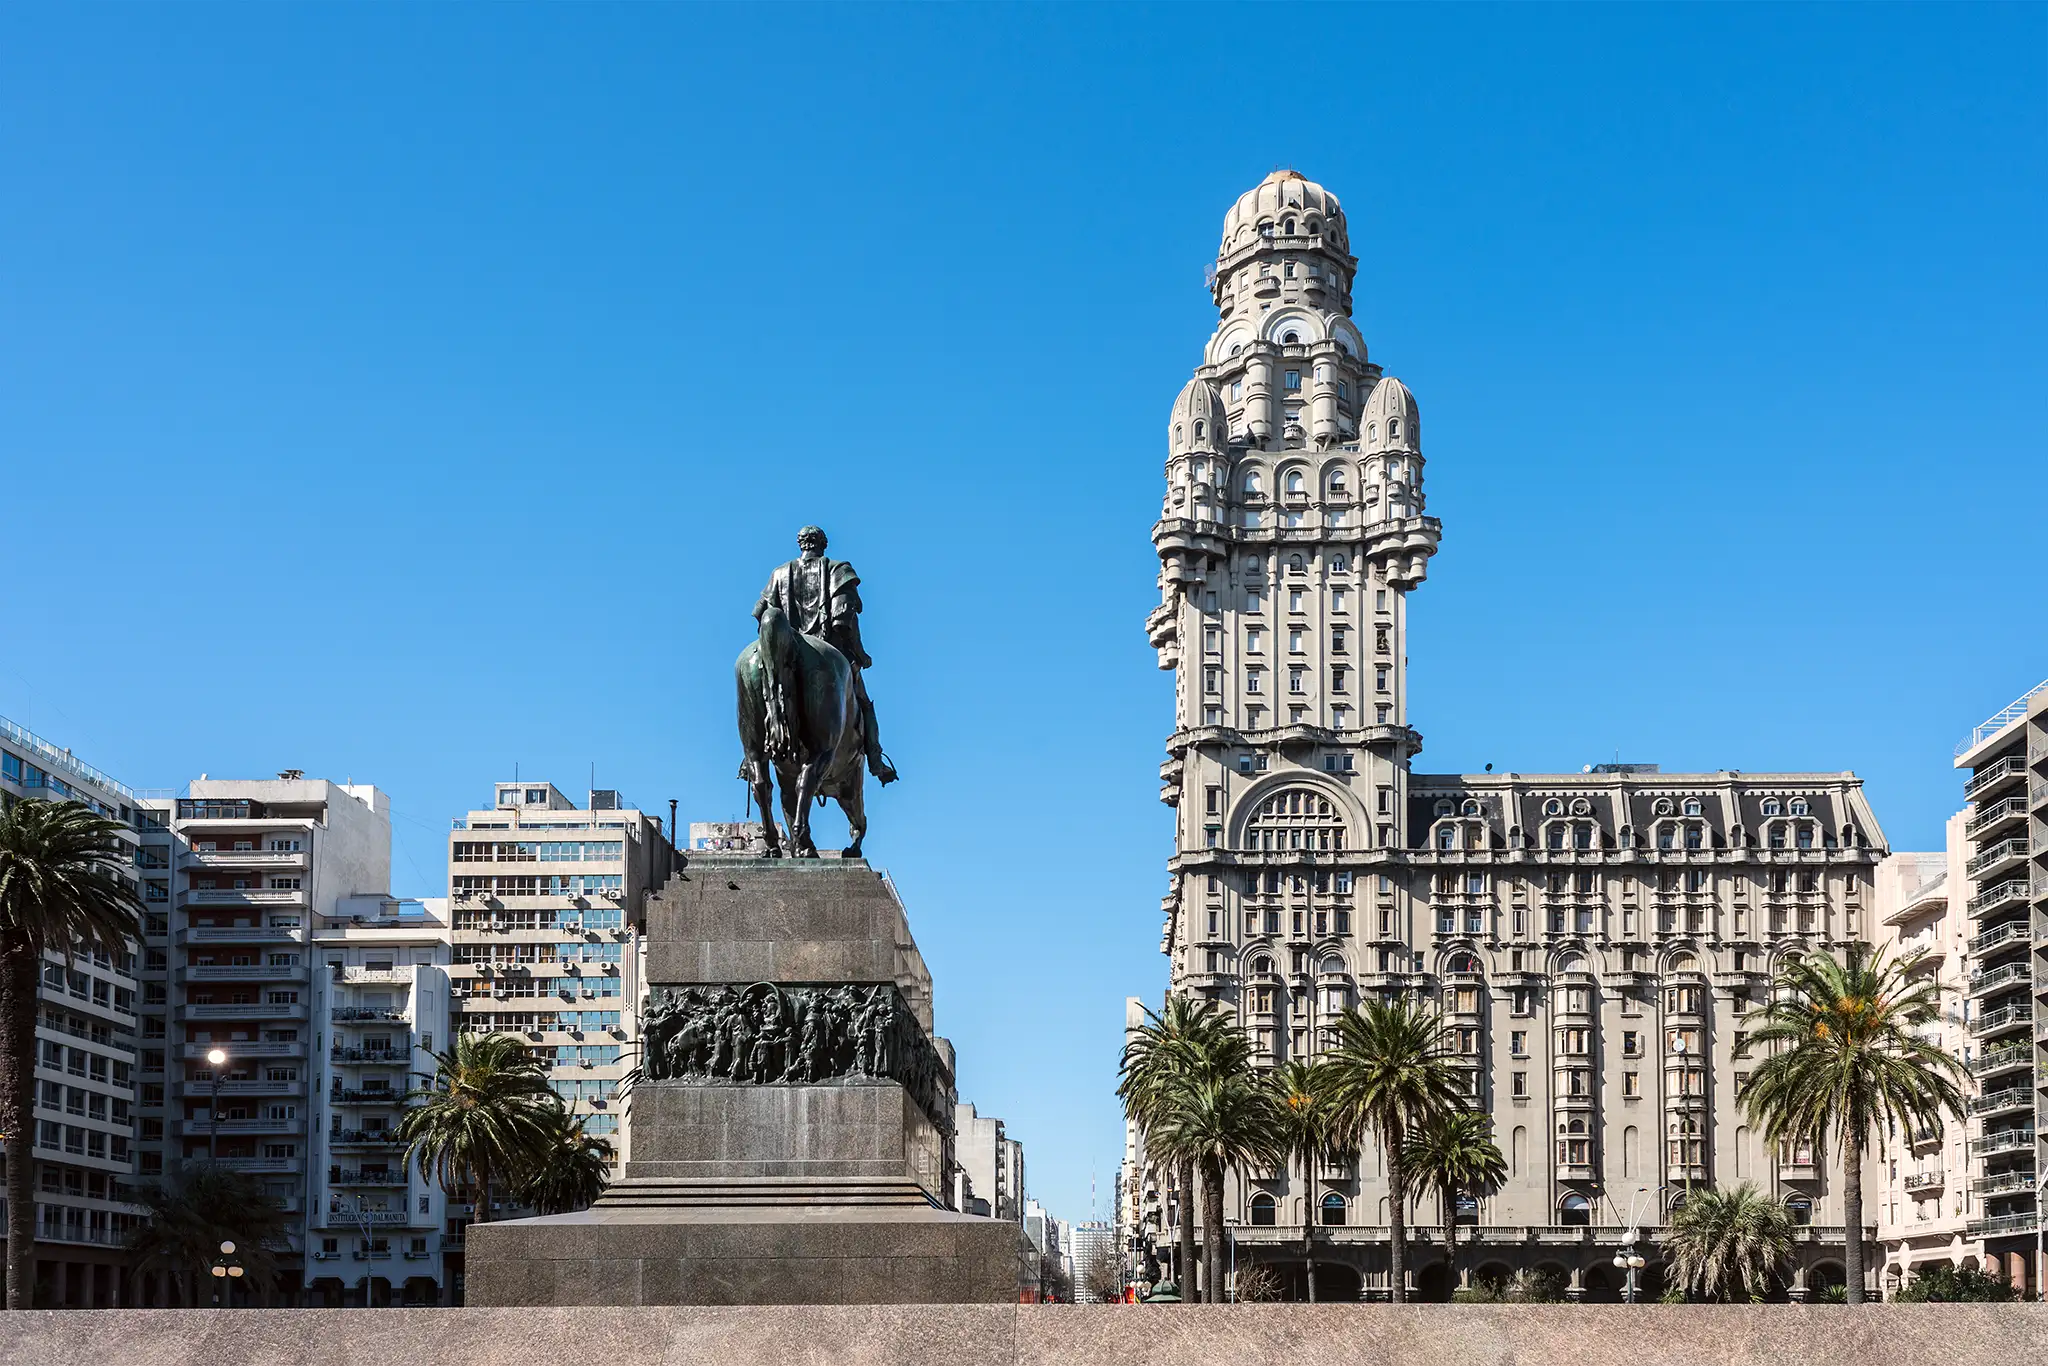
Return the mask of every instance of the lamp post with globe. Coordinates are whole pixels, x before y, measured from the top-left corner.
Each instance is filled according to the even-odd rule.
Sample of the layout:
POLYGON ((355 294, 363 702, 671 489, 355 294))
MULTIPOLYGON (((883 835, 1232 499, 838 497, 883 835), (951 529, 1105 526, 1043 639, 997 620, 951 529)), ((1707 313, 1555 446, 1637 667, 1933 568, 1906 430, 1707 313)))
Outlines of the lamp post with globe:
MULTIPOLYGON (((221 1257, 211 1266, 211 1274, 215 1281, 214 1306, 221 1308, 223 1289, 245 1276, 245 1269, 239 1262, 231 1261, 237 1245, 228 1239, 220 1244, 221 1257)), ((228 1297, 231 1304, 231 1290, 228 1297)))
MULTIPOLYGON (((229 1057, 223 1049, 217 1047, 209 1050, 206 1056, 212 1075, 209 1120, 208 1162, 212 1163, 218 1160, 217 1144, 220 1115, 219 1100, 222 1070, 229 1057)), ((225 1251, 233 1251, 230 1245, 225 1251)))

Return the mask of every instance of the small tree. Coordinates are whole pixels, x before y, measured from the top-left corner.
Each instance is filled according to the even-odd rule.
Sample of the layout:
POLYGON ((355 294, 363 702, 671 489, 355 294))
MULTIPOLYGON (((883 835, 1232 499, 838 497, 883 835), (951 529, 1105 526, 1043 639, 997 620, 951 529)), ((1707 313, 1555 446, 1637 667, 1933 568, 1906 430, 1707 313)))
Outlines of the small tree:
POLYGON ((136 1277, 160 1265, 186 1305, 196 1308, 208 1297, 199 1293, 224 1242, 234 1242, 252 1292, 273 1284, 277 1269, 276 1252, 286 1245, 291 1224, 285 1209, 265 1193, 256 1178, 209 1161, 182 1164, 167 1179, 138 1186, 133 1199, 148 1215, 134 1226, 126 1241, 136 1277))
POLYGON ((1116 1303, 1121 1299, 1124 1285, 1124 1275, 1121 1267, 1113 1257, 1099 1257, 1088 1265, 1084 1274, 1084 1290, 1092 1303, 1116 1303))
POLYGON ((1272 1267, 1259 1263, 1241 1263, 1236 1273, 1234 1292, 1236 1301, 1251 1303, 1275 1302, 1281 1298, 1282 1286, 1279 1275, 1272 1267))
POLYGON ((2018 1300, 2020 1295, 2010 1282, 1974 1268, 1959 1268, 1944 1262, 1915 1273, 1908 1283, 1890 1297, 1893 1301, 1910 1303, 1933 1302, 2007 1303, 2018 1300))
POLYGON ((1671 1219, 1665 1243, 1673 1281, 1691 1295, 1727 1303, 1760 1301, 1789 1264, 1793 1242, 1793 1222, 1783 1203, 1764 1194, 1752 1183, 1744 1182, 1726 1191, 1697 1186, 1671 1219))

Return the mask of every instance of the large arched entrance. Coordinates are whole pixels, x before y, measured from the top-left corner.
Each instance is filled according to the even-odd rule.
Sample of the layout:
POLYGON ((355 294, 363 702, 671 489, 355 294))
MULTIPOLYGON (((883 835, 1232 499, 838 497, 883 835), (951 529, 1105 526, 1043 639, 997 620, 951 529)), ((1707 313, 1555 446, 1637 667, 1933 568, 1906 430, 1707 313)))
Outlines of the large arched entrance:
POLYGON ((1422 1302, 1440 1303, 1449 1301, 1454 1287, 1446 1263, 1440 1259, 1424 1265, 1414 1273, 1415 1289, 1414 1298, 1422 1302))

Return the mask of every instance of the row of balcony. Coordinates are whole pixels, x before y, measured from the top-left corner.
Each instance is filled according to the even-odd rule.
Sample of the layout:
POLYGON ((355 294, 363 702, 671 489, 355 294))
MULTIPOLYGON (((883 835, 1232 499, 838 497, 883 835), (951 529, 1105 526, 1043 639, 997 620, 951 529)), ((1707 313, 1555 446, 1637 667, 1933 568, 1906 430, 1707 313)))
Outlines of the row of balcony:
POLYGON ((2032 1022, 2032 1007, 2030 1002, 2023 1002, 1989 1012, 1971 1022, 1970 1031, 1973 1035, 1981 1036, 2029 1026, 2032 1022))
POLYGON ((2024 920, 2014 920, 1990 928, 1972 938, 1967 945, 1969 952, 1976 955, 1982 955, 2016 941, 2025 942, 2030 936, 2029 924, 2024 920))
POLYGON ((1966 802, 1973 802, 2004 786, 2011 780, 2025 775, 2026 761, 2021 755, 2008 755, 1980 769, 1966 781, 1963 792, 1966 802))
POLYGON ((303 983, 309 979, 309 970, 306 964, 301 962, 284 964, 203 964, 185 963, 180 966, 180 979, 188 984, 219 981, 287 981, 303 983))
POLYGON ((2031 1171, 2010 1171, 1972 1181, 1972 1190, 1981 1197, 2026 1193, 2036 1191, 2038 1187, 2038 1175, 2031 1171))
POLYGON ((1967 913, 1974 919, 2011 906, 2023 905, 2030 899, 2030 885, 2025 875, 2006 879, 1982 890, 1971 898, 1967 904, 1967 913))
POLYGON ((1940 1189, 1945 1185, 1945 1174, 1937 1170, 1909 1173, 1902 1179, 1902 1188, 1909 1193, 1940 1189))
POLYGON ((1971 1238, 2034 1233, 2039 1227, 2039 1211, 2028 1211, 2022 1213, 1991 1217, 1969 1221, 1966 1226, 1966 1235, 1971 1238))
POLYGON ((2022 834, 1983 848, 1978 854, 1967 862, 1965 872, 1974 879, 1988 870, 1994 870, 2016 859, 2025 858, 2030 852, 2031 841, 2028 835, 2022 834))
POLYGON ((1984 1115, 2020 1109, 2032 1109, 2034 1101, 2034 1090, 2026 1085, 2004 1089, 1972 1098, 1968 1104, 1968 1112, 1972 1115, 1984 1115))
POLYGON ((2026 796, 2013 796, 1998 801, 1980 809, 1965 822, 1965 833, 1972 836, 1997 829, 2014 820, 2024 820, 2028 812, 2028 802, 2026 796))
POLYGON ((1971 974, 1968 981, 1969 992, 1973 995, 1980 995, 2012 985, 2032 983, 2031 964, 2024 959, 1992 969, 1971 974))

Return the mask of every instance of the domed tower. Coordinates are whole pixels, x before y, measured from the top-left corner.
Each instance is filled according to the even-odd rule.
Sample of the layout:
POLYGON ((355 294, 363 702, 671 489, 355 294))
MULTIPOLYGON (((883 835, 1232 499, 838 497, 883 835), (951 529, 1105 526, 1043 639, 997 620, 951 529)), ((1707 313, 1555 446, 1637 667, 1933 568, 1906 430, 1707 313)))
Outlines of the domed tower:
POLYGON ((1160 794, 1178 813, 1163 947, 1171 956, 1173 988, 1230 1003, 1268 1064, 1316 1052, 1321 1024, 1368 985, 1412 968, 1407 879, 1398 875, 1409 766, 1422 741, 1407 722, 1405 604, 1437 546, 1441 526, 1424 512, 1418 411, 1411 392, 1372 363, 1350 312, 1357 267, 1338 197, 1294 171, 1278 171, 1241 196, 1226 215, 1211 287, 1219 318, 1200 363, 1169 413, 1166 499, 1153 538, 1161 561, 1161 601, 1147 622, 1162 667, 1176 671, 1176 717, 1160 794))

